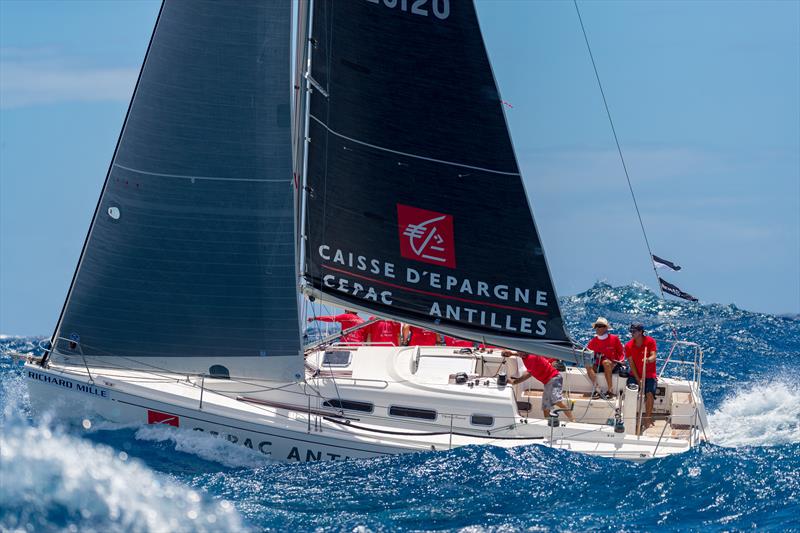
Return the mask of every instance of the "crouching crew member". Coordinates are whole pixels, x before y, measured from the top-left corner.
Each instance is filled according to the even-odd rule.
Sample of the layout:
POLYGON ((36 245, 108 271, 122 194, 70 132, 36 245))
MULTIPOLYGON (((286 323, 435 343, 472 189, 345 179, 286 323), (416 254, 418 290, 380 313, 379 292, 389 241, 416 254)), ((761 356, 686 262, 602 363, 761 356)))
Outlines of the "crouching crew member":
POLYGON ((545 418, 549 417, 551 408, 555 405, 561 408, 569 420, 574 422, 574 417, 571 410, 567 406, 563 398, 563 379, 559 371, 555 369, 547 358, 533 354, 527 355, 509 351, 502 351, 502 357, 520 357, 527 371, 517 378, 508 378, 511 384, 517 384, 525 381, 533 376, 544 385, 542 400, 542 409, 545 418))
MULTIPOLYGON (((388 344, 394 346, 400 346, 400 323, 389 320, 379 320, 369 325, 366 340, 370 343, 388 344)), ((374 316, 369 319, 372 320, 376 318, 374 316)))
POLYGON ((439 335, 435 332, 422 328, 408 324, 404 324, 402 331, 402 340, 404 345, 415 346, 435 346, 439 344, 439 335))
POLYGON ((645 414, 642 419, 642 431, 654 425, 652 418, 652 413, 657 385, 657 375, 656 362, 657 348, 656 341, 651 337, 644 334, 644 326, 640 323, 632 323, 629 330, 633 338, 625 346, 625 354, 629 361, 631 374, 627 380, 628 384, 635 383, 639 386, 640 390, 644 389, 645 399, 645 414))
POLYGON ((446 346, 461 347, 467 347, 474 348, 475 344, 473 341, 464 340, 445 335, 444 338, 444 343, 446 346))
POLYGON ((625 360, 622 344, 618 336, 609 333, 609 322, 603 317, 598 317, 592 326, 595 331, 595 336, 590 341, 587 348, 595 353, 594 365, 585 366, 593 385, 593 399, 604 398, 614 398, 612 375, 617 368, 622 366, 625 360), (601 394, 597 386, 596 372, 602 367, 607 384, 607 390, 606 394, 601 394))

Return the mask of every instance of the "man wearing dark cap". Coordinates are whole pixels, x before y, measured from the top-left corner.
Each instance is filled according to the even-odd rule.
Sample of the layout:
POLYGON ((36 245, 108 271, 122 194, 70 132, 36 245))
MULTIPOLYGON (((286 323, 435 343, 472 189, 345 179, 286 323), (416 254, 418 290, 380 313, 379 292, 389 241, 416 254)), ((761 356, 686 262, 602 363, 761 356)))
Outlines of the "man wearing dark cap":
POLYGON ((652 413, 657 382, 656 357, 657 349, 656 341, 651 337, 645 335, 643 324, 636 322, 629 327, 632 338, 625 346, 625 354, 630 363, 631 373, 627 382, 629 384, 636 383, 645 395, 645 414, 642 419, 642 432, 653 425, 652 413))

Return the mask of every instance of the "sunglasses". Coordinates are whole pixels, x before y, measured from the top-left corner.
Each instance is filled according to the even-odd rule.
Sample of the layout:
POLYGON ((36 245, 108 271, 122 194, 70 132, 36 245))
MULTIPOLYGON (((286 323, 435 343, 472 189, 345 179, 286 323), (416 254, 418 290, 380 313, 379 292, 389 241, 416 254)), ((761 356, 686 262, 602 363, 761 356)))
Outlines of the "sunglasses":
POLYGON ((609 326, 601 325, 597 325, 593 327, 596 329, 604 329, 608 327, 609 326))

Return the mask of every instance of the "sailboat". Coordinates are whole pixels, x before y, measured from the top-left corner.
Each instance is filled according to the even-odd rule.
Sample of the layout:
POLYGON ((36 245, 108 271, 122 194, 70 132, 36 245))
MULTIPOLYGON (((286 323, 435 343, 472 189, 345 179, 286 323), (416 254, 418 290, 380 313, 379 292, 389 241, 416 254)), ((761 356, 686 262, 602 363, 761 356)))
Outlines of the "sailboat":
POLYGON ((640 461, 685 451, 705 439, 706 416, 700 390, 702 352, 692 343, 675 342, 660 370, 653 428, 637 432, 640 397, 615 375, 616 401, 594 399, 584 366, 593 356, 569 337, 511 143, 502 103, 472 2, 441 0, 314 0, 306 2, 243 0, 234 3, 164 0, 64 306, 45 354, 28 360, 24 367, 33 408, 65 418, 100 418, 121 423, 161 424, 212 434, 283 461, 333 460, 446 449, 469 445, 519 446, 538 444, 595 455, 640 461), (386 346, 379 343, 304 342, 305 315, 320 302, 399 321, 474 342, 473 347, 386 346), (493 347, 539 354, 569 363, 562 372, 575 423, 557 410, 544 419, 540 383, 508 384, 519 364, 493 347), (663 377, 664 365, 687 363, 684 379, 663 377), (669 361, 674 350, 690 352, 691 358, 669 361))

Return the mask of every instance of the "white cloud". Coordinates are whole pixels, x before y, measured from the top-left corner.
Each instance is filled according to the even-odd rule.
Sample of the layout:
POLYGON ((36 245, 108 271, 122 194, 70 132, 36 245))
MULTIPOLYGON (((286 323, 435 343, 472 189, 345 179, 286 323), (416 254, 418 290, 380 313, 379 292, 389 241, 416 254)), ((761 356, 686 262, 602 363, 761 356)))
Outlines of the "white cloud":
POLYGON ((138 73, 138 68, 100 67, 83 65, 71 58, 59 56, 55 50, 45 48, 33 49, 5 48, 0 53, 0 108, 5 109, 24 107, 61 102, 90 101, 126 101, 130 99, 138 73))

